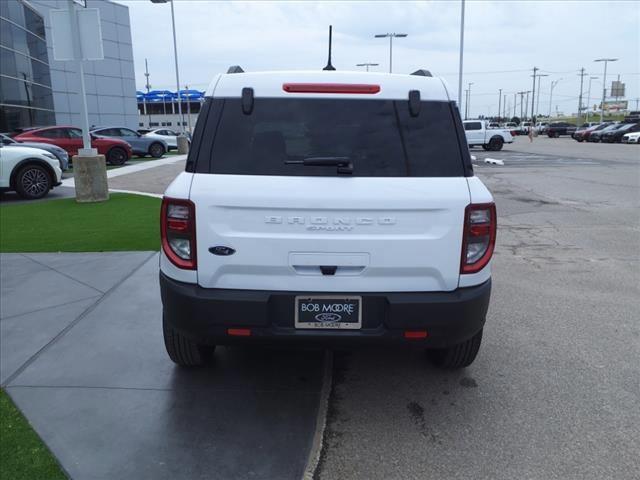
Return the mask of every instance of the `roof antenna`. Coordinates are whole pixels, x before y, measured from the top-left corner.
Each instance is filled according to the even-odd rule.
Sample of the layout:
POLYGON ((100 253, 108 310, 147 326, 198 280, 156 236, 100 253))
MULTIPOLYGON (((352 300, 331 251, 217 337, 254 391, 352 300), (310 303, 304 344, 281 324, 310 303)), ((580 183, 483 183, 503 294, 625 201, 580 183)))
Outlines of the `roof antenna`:
POLYGON ((329 28, 329 48, 328 61, 327 65, 323 68, 323 70, 332 71, 337 70, 332 66, 331 62, 332 50, 332 25, 330 25, 329 28))

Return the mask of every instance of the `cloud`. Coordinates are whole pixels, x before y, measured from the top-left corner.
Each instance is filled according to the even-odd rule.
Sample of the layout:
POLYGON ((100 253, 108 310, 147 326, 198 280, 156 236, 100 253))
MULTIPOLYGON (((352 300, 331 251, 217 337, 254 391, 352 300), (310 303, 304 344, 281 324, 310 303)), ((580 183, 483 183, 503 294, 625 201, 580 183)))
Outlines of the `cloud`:
MULTIPOLYGON (((247 70, 321 69, 326 63, 328 24, 334 25, 333 64, 340 70, 356 70, 355 64, 367 61, 380 63, 379 71, 388 70, 389 40, 372 38, 375 33, 402 32, 410 36, 394 40, 393 63, 395 72, 410 72, 422 67, 444 76, 457 93, 460 3, 447 1, 395 2, 370 1, 342 2, 285 1, 281 2, 224 2, 175 0, 176 23, 182 84, 204 89, 214 75, 237 63, 247 70)), ((607 83, 619 73, 627 86, 628 98, 640 97, 640 38, 636 22, 640 15, 640 2, 506 1, 466 1, 464 83, 473 82, 471 107, 473 114, 496 112, 500 87, 513 103, 513 92, 532 89, 531 69, 536 65, 551 76, 541 79, 541 113, 548 110, 550 80, 562 78, 554 92, 554 106, 568 113, 576 111, 579 88, 578 70, 584 66, 590 74, 601 78, 593 82, 591 104, 595 103, 601 89, 602 65, 592 61, 599 56, 617 56, 621 60, 610 65, 607 83)), ((142 0, 120 1, 130 9, 137 84, 144 86, 144 59, 148 58, 153 88, 175 88, 170 6, 142 0)))

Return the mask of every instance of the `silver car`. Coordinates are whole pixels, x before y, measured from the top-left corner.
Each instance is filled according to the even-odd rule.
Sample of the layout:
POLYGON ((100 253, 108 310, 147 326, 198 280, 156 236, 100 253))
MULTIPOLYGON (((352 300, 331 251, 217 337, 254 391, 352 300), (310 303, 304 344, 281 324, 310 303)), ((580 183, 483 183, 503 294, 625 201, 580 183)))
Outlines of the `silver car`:
POLYGON ((59 160, 60 166, 63 171, 68 169, 69 163, 69 157, 67 152, 62 148, 52 144, 36 142, 24 142, 18 141, 4 134, 0 134, 0 143, 4 146, 18 146, 36 148, 44 150, 54 155, 59 160))
POLYGON ((130 144, 133 154, 139 156, 149 155, 155 158, 161 158, 168 150, 168 146, 166 142, 160 139, 147 137, 143 136, 131 129, 124 127, 95 127, 91 129, 91 134, 96 137, 117 138, 125 141, 130 144))

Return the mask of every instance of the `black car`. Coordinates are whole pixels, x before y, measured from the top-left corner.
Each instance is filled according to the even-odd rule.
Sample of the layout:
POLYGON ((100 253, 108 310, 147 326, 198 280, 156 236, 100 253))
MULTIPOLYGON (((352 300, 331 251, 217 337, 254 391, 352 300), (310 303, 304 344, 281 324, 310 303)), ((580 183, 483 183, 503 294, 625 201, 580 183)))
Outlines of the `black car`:
POLYGON ((603 135, 607 133, 616 130, 622 125, 618 123, 614 123, 601 130, 591 132, 587 139, 588 142, 597 143, 601 141, 603 135))
POLYGON ((553 138, 557 138, 563 135, 572 136, 576 131, 578 127, 574 124, 566 122, 554 122, 548 125, 547 132, 548 137, 553 138))
POLYGON ((608 143, 620 143, 624 134, 640 131, 640 123, 626 123, 618 126, 618 128, 610 131, 604 132, 601 136, 601 141, 608 143))

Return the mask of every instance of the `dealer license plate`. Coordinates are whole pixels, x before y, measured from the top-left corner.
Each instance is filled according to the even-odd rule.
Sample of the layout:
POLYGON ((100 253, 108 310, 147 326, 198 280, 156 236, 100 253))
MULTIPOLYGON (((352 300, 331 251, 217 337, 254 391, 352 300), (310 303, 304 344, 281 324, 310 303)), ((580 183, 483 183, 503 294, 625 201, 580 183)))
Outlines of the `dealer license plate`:
POLYGON ((360 329, 362 325, 362 312, 361 308, 362 298, 359 296, 344 296, 337 295, 333 296, 315 296, 311 297, 299 296, 295 297, 295 327, 309 329, 360 329))

